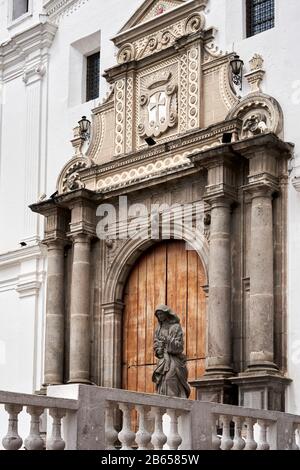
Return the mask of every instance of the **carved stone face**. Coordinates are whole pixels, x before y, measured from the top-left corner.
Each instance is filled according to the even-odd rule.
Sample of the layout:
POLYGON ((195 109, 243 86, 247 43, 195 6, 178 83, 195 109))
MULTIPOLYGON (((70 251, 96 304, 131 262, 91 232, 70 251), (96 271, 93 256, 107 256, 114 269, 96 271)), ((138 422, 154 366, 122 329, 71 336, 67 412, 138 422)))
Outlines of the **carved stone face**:
POLYGON ((167 313, 160 310, 159 309, 156 313, 157 317, 160 322, 164 322, 167 318, 168 314, 167 316, 167 313))

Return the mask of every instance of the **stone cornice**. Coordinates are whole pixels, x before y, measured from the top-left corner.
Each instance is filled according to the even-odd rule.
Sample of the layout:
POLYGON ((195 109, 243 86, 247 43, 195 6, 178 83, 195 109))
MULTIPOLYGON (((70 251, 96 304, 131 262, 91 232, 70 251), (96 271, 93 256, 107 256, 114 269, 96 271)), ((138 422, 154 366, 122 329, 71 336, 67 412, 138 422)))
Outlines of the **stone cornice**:
POLYGON ((65 16, 71 14, 89 1, 90 0, 44 0, 43 5, 45 12, 53 22, 57 23, 65 16))
POLYGON ((0 69, 3 73, 3 80, 9 80, 21 75, 28 70, 33 69, 41 65, 46 59, 56 33, 57 27, 49 22, 40 22, 34 26, 14 36, 9 40, 1 45, 0 46, 0 69))
POLYGON ((7 266, 11 265, 15 265, 24 261, 28 261, 29 260, 43 257, 43 249, 41 245, 36 245, 29 247, 23 248, 13 251, 2 254, 0 254, 0 269, 7 266))

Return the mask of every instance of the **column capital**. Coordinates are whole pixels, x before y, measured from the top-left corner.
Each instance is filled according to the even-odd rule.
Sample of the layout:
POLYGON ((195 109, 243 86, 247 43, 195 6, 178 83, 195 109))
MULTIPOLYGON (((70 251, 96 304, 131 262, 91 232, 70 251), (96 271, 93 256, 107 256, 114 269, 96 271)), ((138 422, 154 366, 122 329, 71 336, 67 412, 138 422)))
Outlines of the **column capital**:
POLYGON ((230 208, 233 203, 237 201, 236 200, 233 196, 232 194, 224 193, 219 192, 221 193, 217 193, 209 195, 205 195, 203 199, 206 202, 210 205, 211 209, 219 207, 228 208, 230 208))
POLYGON ((96 237, 96 207, 94 202, 82 197, 80 197, 75 199, 69 207, 71 210, 71 215, 70 230, 68 236, 73 238, 80 236, 90 236, 91 238, 96 237))
POLYGON ((94 236, 92 233, 82 230, 84 231, 81 231, 69 232, 67 236, 68 236, 68 240, 70 240, 73 244, 76 243, 89 243, 94 236))
POLYGON ((272 198, 274 194, 278 192, 279 191, 279 187, 277 183, 273 179, 265 178, 262 177, 256 181, 251 182, 243 188, 245 192, 249 195, 251 199, 254 199, 258 197, 267 197, 272 198))
POLYGON ((57 237, 53 238, 45 238, 42 242, 42 244, 46 246, 48 250, 48 251, 56 249, 64 249, 66 245, 70 244, 69 243, 69 240, 65 237, 57 237))

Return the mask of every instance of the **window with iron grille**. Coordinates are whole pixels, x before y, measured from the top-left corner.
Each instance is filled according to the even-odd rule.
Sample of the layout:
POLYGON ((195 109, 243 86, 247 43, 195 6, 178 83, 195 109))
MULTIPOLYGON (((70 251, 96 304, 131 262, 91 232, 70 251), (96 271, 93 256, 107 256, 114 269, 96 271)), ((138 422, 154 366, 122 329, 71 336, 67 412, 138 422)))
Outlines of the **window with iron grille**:
POLYGON ((14 20, 20 17, 29 11, 29 0, 13 0, 12 11, 12 20, 14 20))
POLYGON ((269 29, 273 28, 275 25, 275 0, 246 0, 247 4, 247 37, 253 36, 269 29))
POLYGON ((98 52, 87 57, 87 66, 86 89, 86 101, 90 101, 99 97, 99 89, 100 67, 100 53, 98 52))

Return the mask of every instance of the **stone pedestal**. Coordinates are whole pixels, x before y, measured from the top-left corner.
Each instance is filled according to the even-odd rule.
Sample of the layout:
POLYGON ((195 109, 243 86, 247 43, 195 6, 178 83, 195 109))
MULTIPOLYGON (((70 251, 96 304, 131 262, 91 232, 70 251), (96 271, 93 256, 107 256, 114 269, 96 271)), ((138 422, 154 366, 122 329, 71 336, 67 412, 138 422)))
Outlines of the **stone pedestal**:
POLYGON ((285 412, 285 388, 291 383, 290 379, 275 374, 273 375, 269 373, 257 373, 256 374, 250 373, 245 373, 241 374, 237 377, 231 379, 231 383, 239 387, 239 401, 238 405, 247 408, 262 409, 267 410, 285 412))
POLYGON ((238 391, 236 386, 232 384, 230 379, 222 378, 210 378, 207 376, 202 377, 204 378, 191 382, 189 382, 190 386, 196 388, 196 399, 200 401, 234 405, 238 405, 238 391))

